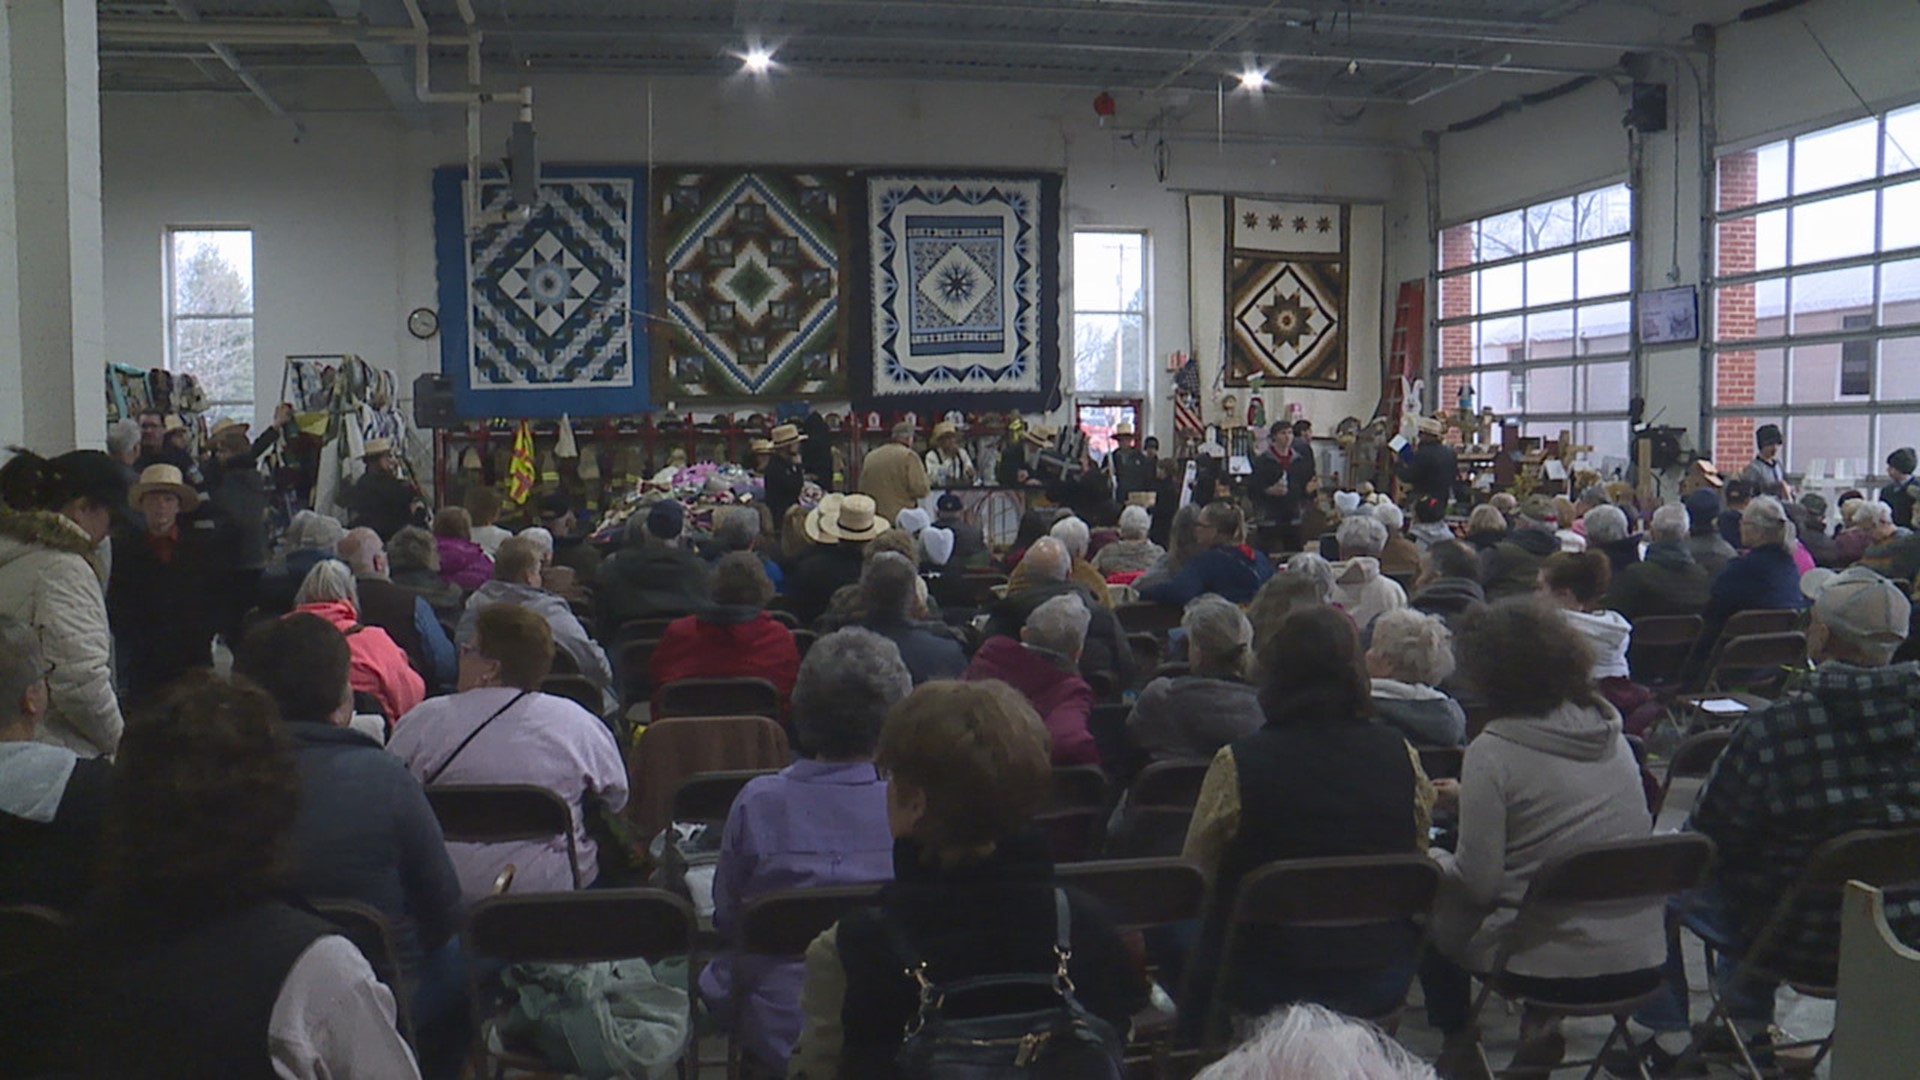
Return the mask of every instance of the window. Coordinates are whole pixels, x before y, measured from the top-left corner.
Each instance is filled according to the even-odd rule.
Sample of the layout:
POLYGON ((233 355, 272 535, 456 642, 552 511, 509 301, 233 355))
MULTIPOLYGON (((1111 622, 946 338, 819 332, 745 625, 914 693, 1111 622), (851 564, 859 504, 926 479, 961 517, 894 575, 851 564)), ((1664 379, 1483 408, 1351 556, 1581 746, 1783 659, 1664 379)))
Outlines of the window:
POLYGON ((1146 235, 1137 231, 1076 231, 1074 235, 1074 391, 1084 395, 1146 395, 1149 390, 1149 335, 1146 284, 1146 235))
POLYGON ((1782 424, 1786 471, 1813 488, 1842 488, 1872 477, 1891 450, 1920 442, 1920 104, 1720 156, 1717 163, 1716 252, 1712 293, 1714 458, 1722 466, 1740 467, 1753 456, 1752 430, 1763 422, 1782 424))
POLYGON ((1439 238, 1439 407, 1453 409, 1469 391, 1475 408, 1490 406, 1505 420, 1518 420, 1525 434, 1556 438, 1565 429, 1578 444, 1594 447, 1589 459, 1598 467, 1606 458, 1627 459, 1629 402, 1632 392, 1632 192, 1622 183, 1443 228, 1439 238))
POLYGON ((170 229, 167 236, 168 303, 168 367, 172 372, 195 375, 206 398, 208 417, 230 416, 251 421, 255 409, 252 244, 250 229, 170 229))

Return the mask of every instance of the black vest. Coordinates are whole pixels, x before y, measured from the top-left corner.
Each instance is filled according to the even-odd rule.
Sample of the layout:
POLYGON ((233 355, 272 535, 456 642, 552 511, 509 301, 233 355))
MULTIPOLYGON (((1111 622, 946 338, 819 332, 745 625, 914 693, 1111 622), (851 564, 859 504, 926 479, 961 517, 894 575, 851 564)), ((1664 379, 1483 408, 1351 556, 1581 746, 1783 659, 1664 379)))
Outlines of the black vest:
POLYGON ((85 981, 85 995, 71 1003, 74 1058, 89 1064, 83 1075, 179 1080, 219 1077, 225 1080, 274 1079, 267 1030, 280 989, 295 962, 316 939, 339 931, 323 919, 279 902, 265 902, 100 963, 85 981))
POLYGON ((383 629, 406 654, 410 663, 430 688, 437 684, 437 676, 429 659, 414 620, 416 595, 388 580, 362 577, 357 579, 360 622, 383 629))

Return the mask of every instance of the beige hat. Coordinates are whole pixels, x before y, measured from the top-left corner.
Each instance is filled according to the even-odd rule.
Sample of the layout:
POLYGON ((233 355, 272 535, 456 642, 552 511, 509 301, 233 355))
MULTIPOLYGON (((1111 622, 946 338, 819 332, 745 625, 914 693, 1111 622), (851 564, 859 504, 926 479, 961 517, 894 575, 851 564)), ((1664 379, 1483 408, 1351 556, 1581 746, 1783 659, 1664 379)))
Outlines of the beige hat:
POLYGON ((824 526, 827 522, 837 518, 844 495, 837 493, 831 493, 821 497, 820 501, 808 513, 803 523, 804 532, 811 541, 820 544, 834 544, 838 542, 837 536, 830 534, 824 526))
POLYGON ((228 417, 223 417, 212 425, 210 432, 210 437, 216 438, 228 430, 237 429, 244 433, 250 429, 250 423, 233 419, 228 417))
POLYGON ((142 470, 138 481, 130 490, 129 497, 131 504, 137 507, 146 494, 168 492, 175 494, 180 499, 180 512, 190 512, 198 506, 200 499, 198 491, 186 484, 179 468, 170 464, 153 464, 142 470))
POLYGON ((807 436, 799 431, 798 426, 791 424, 782 424, 773 428, 771 432, 771 443, 776 448, 805 440, 807 436))
POLYGON ((775 444, 770 440, 765 438, 752 438, 750 442, 750 454, 757 455, 770 453, 775 444))
POLYGON ((164 431, 169 432, 185 430, 187 426, 183 420, 176 414, 169 413, 165 416, 163 425, 164 431))
POLYGON ((890 528, 889 520, 877 514, 876 502, 865 494, 848 494, 841 499, 833 516, 822 515, 818 530, 838 541, 860 542, 872 539, 890 528))
POLYGON ((376 438, 365 441, 361 456, 363 460, 370 459, 378 456, 392 453, 393 447, 390 440, 383 438, 376 438))
POLYGON ((958 430, 955 424, 950 421, 943 420, 935 424, 931 433, 931 439, 937 440, 944 435, 952 434, 957 435, 958 430))
POLYGON ((1113 431, 1115 437, 1126 436, 1133 437, 1136 433, 1134 425, 1130 421, 1124 420, 1120 420, 1116 425, 1113 431))
POLYGON ((1444 435, 1446 428, 1445 423, 1438 419, 1424 416, 1418 418, 1417 423, 1418 431, 1424 434, 1444 435))
POLYGON ((1027 441, 1039 445, 1045 445, 1052 442, 1057 434, 1057 429, 1052 426, 1036 422, 1027 426, 1022 437, 1027 441))

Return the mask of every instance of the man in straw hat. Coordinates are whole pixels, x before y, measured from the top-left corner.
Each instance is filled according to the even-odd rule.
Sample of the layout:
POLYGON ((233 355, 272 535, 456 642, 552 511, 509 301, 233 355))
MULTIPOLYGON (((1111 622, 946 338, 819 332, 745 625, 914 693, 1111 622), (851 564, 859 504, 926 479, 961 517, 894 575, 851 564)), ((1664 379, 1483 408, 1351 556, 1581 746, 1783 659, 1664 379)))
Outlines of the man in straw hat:
POLYGON ((888 521, 894 520, 902 510, 917 504, 931 492, 928 471, 920 456, 914 452, 915 429, 912 421, 900 421, 892 427, 889 441, 866 454, 860 473, 860 490, 873 498, 878 515, 888 521))
POLYGON ((425 507, 413 485, 400 477, 398 459, 389 440, 375 437, 365 443, 362 456, 366 472, 344 492, 341 500, 350 510, 349 526, 372 528, 385 541, 405 526, 425 523, 425 507))
POLYGON ((776 523, 782 520, 789 509, 798 502, 805 482, 805 475, 799 459, 801 443, 807 438, 795 424, 788 423, 774 426, 768 439, 770 456, 763 470, 767 505, 776 523))
POLYGON ((795 612, 804 625, 810 624, 829 608, 833 594, 844 585, 857 584, 862 574, 866 543, 889 529, 890 521, 877 513, 875 500, 866 494, 832 495, 825 496, 805 520, 805 532, 814 545, 797 560, 786 582, 787 593, 795 603, 795 612))
POLYGON ((1421 417, 1418 421, 1418 443, 1406 460, 1396 470, 1401 479, 1412 489, 1416 498, 1433 498, 1446 505, 1451 503, 1458 470, 1456 453, 1442 439, 1445 432, 1445 422, 1432 417, 1421 417))
POLYGON ((1038 485, 1042 482, 1032 468, 1031 462, 1038 452, 1053 442, 1057 434, 1057 428, 1035 421, 1025 425, 1018 440, 1010 440, 1000 454, 996 469, 996 479, 1001 486, 1011 487, 1038 485))
POLYGON ((184 518, 199 507, 201 499, 176 466, 162 463, 148 466, 130 491, 130 502, 144 516, 144 529, 124 531, 114 537, 111 579, 107 595, 110 622, 119 647, 120 665, 131 695, 140 696, 156 690, 195 667, 211 667, 211 642, 216 631, 236 629, 227 620, 226 577, 235 560, 216 540, 212 521, 184 518))
POLYGON ((946 488, 974 485, 978 479, 973 460, 965 449, 960 446, 958 429, 952 421, 943 420, 935 424, 932 433, 932 446, 924 457, 925 470, 931 485, 936 488, 946 488))
POLYGON ((1132 493, 1154 491, 1154 462, 1137 446, 1136 431, 1132 421, 1121 420, 1112 432, 1117 445, 1109 456, 1107 463, 1114 479, 1117 499, 1124 503, 1132 493))

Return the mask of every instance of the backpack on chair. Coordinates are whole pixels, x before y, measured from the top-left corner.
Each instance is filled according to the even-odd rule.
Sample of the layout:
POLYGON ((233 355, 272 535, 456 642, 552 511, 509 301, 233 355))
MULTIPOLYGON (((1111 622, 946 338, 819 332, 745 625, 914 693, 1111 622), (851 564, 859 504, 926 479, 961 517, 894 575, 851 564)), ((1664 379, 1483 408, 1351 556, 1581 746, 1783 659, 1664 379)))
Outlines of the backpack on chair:
POLYGON ((1110 1024, 1086 1010, 1078 1000, 1067 968, 1071 956, 1069 905, 1063 890, 1054 889, 1057 968, 1047 973, 985 975, 937 985, 928 978, 926 965, 896 922, 883 913, 881 921, 892 949, 920 990, 918 1012, 895 1058, 897 1076, 914 1080, 1120 1080, 1124 1041, 1110 1024), (1057 1005, 1032 1011, 963 1018, 946 1015, 947 998, 975 991, 1014 986, 1045 986, 1058 993, 1057 1005))

